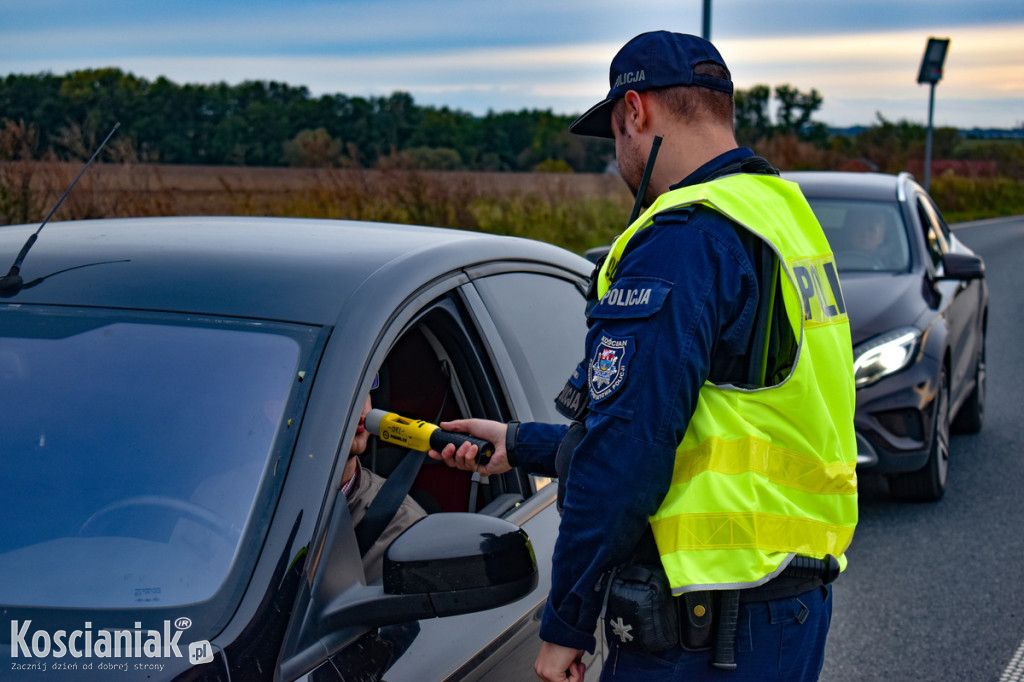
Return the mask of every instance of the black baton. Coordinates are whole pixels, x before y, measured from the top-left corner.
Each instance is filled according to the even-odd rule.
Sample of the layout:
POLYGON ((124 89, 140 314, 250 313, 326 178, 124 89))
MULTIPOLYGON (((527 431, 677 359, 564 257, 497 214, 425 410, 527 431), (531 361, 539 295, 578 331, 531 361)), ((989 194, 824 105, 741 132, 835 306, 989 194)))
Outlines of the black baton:
POLYGON ((739 602, 739 590, 726 590, 721 592, 718 612, 719 618, 716 636, 714 659, 712 665, 717 668, 725 670, 733 670, 737 668, 735 660, 735 641, 738 618, 739 602))

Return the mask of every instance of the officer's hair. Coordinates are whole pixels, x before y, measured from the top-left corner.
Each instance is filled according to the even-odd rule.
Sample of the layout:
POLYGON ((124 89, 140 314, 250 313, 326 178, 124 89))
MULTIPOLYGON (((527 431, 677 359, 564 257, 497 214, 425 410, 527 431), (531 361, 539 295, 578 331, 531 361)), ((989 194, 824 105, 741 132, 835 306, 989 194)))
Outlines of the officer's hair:
MULTIPOLYGON (((734 109, 733 98, 731 94, 698 86, 675 86, 649 91, 670 111, 684 121, 705 119, 721 123, 732 128, 734 120, 734 109)), ((727 80, 731 78, 728 70, 715 62, 705 62, 695 66, 694 73, 713 76, 727 80)))

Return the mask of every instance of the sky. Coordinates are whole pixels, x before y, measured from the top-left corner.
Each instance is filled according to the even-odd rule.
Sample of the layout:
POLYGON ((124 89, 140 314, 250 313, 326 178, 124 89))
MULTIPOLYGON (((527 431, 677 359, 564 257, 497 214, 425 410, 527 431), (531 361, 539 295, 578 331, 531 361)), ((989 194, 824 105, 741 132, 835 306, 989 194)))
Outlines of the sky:
MULTIPOLYGON (((0 0, 0 75, 50 73, 58 75, 81 69, 115 67, 151 81, 163 76, 178 84, 239 83, 248 80, 271 80, 308 88, 312 95, 385 96, 399 90, 410 93, 418 105, 452 108, 476 114, 538 108, 569 115, 583 112, 607 94, 610 58, 634 35, 656 29, 702 34, 704 0, 339 0, 320 2, 295 0, 0 0)), ((1024 0, 711 0, 711 37, 731 70, 737 88, 789 84, 804 92, 817 88, 824 102, 814 118, 831 126, 871 125, 880 119, 927 124, 930 87, 915 82, 928 37, 950 38, 943 79, 935 88, 934 124, 962 128, 1011 128, 1024 126, 1024 0)))

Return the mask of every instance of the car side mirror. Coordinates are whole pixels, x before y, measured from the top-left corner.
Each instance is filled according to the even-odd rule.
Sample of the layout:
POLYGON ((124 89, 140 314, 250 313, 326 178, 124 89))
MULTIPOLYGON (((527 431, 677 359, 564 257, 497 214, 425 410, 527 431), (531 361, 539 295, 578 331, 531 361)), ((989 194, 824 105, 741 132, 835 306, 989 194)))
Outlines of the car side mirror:
POLYGON ((610 252, 611 246, 609 245, 601 245, 603 246, 593 247, 587 250, 583 254, 583 256, 592 263, 596 264, 610 252))
MULTIPOLYGON (((279 677, 292 679, 307 673, 323 661, 325 654, 333 655, 365 633, 382 626, 474 612, 499 607, 528 595, 539 584, 534 550, 527 534, 515 524, 492 516, 467 513, 439 513, 425 517, 410 527, 392 543, 384 557, 383 586, 349 582, 346 588, 339 585, 351 577, 332 575, 338 567, 331 559, 332 555, 352 557, 356 542, 352 532, 327 543, 323 551, 322 566, 311 588, 313 600, 301 627, 291 637, 290 650, 294 652, 280 663, 279 677)), ((335 513, 349 523, 347 504, 335 513)))
POLYGON ((938 279, 949 280, 971 280, 983 278, 985 269, 982 257, 972 254, 949 252, 942 255, 943 275, 938 279))
POLYGON ((427 516, 411 527, 395 540, 386 552, 383 570, 383 584, 385 595, 427 595, 433 610, 431 616, 444 617, 494 608, 519 599, 533 590, 538 582, 538 574, 532 545, 526 533, 516 525, 498 518, 470 513, 446 513, 427 516))
POLYGON ((409 528, 392 543, 385 555, 383 573, 383 592, 380 586, 363 586, 342 592, 325 606, 319 618, 322 631, 331 631, 353 626, 373 627, 480 611, 504 605, 529 594, 538 585, 538 574, 532 545, 525 531, 505 520, 483 515, 467 513, 440 513, 425 517, 409 528))

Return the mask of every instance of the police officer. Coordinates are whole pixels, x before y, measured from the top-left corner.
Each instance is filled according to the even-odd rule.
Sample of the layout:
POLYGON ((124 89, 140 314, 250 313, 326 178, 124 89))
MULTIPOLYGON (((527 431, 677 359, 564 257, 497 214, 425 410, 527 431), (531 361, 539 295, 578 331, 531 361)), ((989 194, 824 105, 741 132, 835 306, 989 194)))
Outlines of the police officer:
MULTIPOLYGON (((609 95, 569 126, 573 133, 614 139, 621 176, 648 208, 617 240, 593 277, 584 359, 559 396, 560 409, 574 420, 573 426, 464 420, 443 425, 496 442, 497 451, 482 473, 500 473, 515 465, 536 473, 560 476, 562 515, 535 671, 541 680, 583 679, 582 652, 595 650, 595 629, 604 607, 608 647, 601 679, 813 680, 819 676, 832 611, 830 580, 842 569, 857 517, 852 356, 849 326, 831 251, 799 188, 780 179, 768 163, 735 143, 731 76, 716 48, 698 37, 661 31, 642 34, 629 41, 611 61, 609 95), (616 585, 627 575, 666 583, 670 605, 665 617, 611 617, 616 585), (656 137, 662 140, 646 192, 640 187, 656 137), (665 626, 652 636, 645 629, 651 620, 665 626), (655 571, 628 569, 640 562, 655 571)), ((464 445, 431 455, 453 466, 474 470, 475 447, 464 445)))

